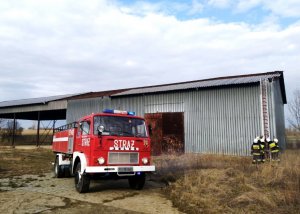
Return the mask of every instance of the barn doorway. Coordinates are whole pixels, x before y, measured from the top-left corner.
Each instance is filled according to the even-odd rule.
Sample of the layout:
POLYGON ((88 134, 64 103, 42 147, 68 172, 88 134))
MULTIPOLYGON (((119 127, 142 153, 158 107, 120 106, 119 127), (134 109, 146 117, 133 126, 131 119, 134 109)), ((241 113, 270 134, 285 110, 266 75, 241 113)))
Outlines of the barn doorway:
POLYGON ((174 113, 151 113, 145 114, 145 118, 147 123, 152 129, 150 134, 152 146, 152 155, 157 155, 175 153, 184 153, 184 112, 176 112, 174 113))

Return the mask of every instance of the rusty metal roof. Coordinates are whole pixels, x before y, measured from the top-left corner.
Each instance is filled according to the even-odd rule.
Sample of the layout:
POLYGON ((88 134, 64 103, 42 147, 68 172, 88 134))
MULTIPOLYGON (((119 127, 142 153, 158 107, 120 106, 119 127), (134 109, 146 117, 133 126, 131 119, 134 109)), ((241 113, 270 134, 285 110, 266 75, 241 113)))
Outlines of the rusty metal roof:
POLYGON ((254 74, 235 76, 220 77, 216 78, 200 80, 187 82, 182 82, 178 83, 161 85, 151 86, 147 87, 135 88, 119 93, 112 95, 113 97, 122 96, 136 95, 141 94, 145 94, 162 92, 177 91, 201 88, 214 87, 234 85, 257 83, 262 80, 276 78, 282 78, 281 88, 283 86, 283 98, 285 101, 285 92, 283 78, 283 71, 275 71, 271 72, 254 74))

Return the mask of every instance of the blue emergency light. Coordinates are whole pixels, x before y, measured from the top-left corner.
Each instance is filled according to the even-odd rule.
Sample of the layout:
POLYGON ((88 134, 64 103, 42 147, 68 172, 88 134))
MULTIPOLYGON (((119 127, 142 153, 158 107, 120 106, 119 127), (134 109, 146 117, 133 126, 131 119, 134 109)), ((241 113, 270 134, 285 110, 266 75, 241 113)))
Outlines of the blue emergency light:
POLYGON ((114 112, 114 110, 110 109, 105 109, 104 108, 103 113, 109 113, 113 114, 114 112))
POLYGON ((119 110, 109 109, 105 109, 104 108, 103 113, 118 114, 123 114, 128 115, 135 116, 135 112, 131 111, 125 111, 119 110))
POLYGON ((126 113, 129 115, 135 116, 135 112, 129 111, 126 113))

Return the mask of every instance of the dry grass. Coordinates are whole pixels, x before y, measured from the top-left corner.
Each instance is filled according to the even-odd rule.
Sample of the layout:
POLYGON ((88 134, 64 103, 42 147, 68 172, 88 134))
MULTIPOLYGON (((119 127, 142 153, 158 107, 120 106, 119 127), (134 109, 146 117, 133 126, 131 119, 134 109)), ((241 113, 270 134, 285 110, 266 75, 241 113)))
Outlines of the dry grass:
MULTIPOLYGON (((282 156, 280 164, 272 163, 267 163, 259 166, 251 165, 251 157, 234 157, 218 155, 196 155, 166 156, 156 157, 154 160, 159 178, 168 184, 165 193, 179 209, 187 213, 296 213, 300 213, 300 150, 290 151, 285 152, 282 156)), ((0 178, 16 176, 26 174, 41 174, 52 170, 51 162, 54 161, 54 155, 51 150, 43 149, 36 149, 28 150, 0 148, 0 178)))
POLYGON ((52 151, 48 149, 37 148, 29 150, 15 149, 0 147, 0 178, 4 178, 26 174, 39 174, 51 171, 53 167, 51 163, 54 161, 54 155, 52 151))
POLYGON ((300 132, 298 131, 299 132, 294 131, 286 130, 286 134, 287 148, 294 149, 298 149, 296 148, 300 149, 300 132))
MULTIPOLYGON (((15 146, 22 145, 36 145, 37 139, 37 130, 36 130, 27 129, 23 130, 21 135, 16 135, 14 144, 15 146)), ((52 134, 53 134, 52 130, 50 130, 40 129, 39 135, 40 135, 39 141, 40 139, 40 145, 51 145, 52 141, 52 134)), ((1 135, 0 137, 0 145, 3 146, 11 146, 12 144, 12 138, 1 138, 1 135)))
MULTIPOLYGON (((33 129, 24 129, 22 133, 22 135, 26 136, 27 135, 37 135, 37 130, 33 129)), ((42 129, 40 129, 40 135, 44 135, 47 134, 52 135, 52 130, 42 129)))
POLYGON ((183 211, 189 213, 291 213, 300 213, 300 151, 287 151, 282 155, 280 163, 267 163, 259 166, 251 165, 251 157, 235 157, 211 155, 190 155, 163 157, 155 160, 158 170, 163 181, 167 182, 169 185, 166 189, 166 193, 177 207, 183 211))

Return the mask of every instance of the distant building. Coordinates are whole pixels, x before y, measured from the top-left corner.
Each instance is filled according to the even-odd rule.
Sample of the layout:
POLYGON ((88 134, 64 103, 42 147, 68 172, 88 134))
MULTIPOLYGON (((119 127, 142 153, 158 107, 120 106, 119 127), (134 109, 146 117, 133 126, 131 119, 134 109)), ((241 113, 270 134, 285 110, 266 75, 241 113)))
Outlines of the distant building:
MULTIPOLYGON (((212 153, 234 155, 250 155, 250 146, 256 136, 263 135, 278 138, 282 149, 286 148, 285 133, 284 103, 287 104, 285 89, 283 71, 265 73, 224 77, 178 83, 145 87, 99 92, 93 92, 63 97, 58 103, 65 102, 67 122, 73 122, 85 115, 95 112, 100 112, 106 108, 119 109, 135 111, 137 115, 145 117, 152 129, 153 154, 159 154, 163 152, 169 152, 171 148, 187 153, 212 153)), ((0 104, 0 119, 2 109, 10 106, 0 104)))

